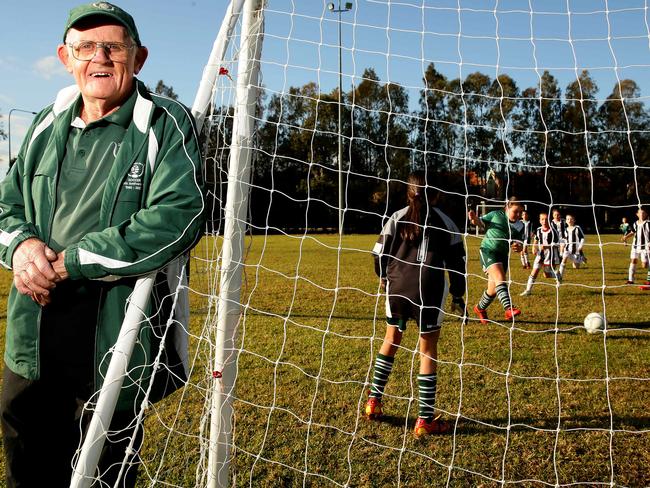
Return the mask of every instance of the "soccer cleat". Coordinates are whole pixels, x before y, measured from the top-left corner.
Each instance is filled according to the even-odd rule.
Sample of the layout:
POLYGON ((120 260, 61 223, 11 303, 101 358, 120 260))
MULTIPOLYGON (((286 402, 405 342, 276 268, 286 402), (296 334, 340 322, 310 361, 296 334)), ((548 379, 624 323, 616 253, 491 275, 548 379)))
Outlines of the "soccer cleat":
POLYGON ((634 281, 630 280, 627 280, 626 283, 627 285, 631 285, 634 284, 634 281))
POLYGON ((521 314, 521 310, 515 307, 512 307, 505 310, 505 319, 507 320, 511 320, 515 317, 521 314))
POLYGON ((525 290, 521 293, 520 292, 520 296, 528 296, 532 294, 531 290, 527 289, 525 290))
POLYGON ((372 420, 379 419, 382 415, 382 406, 381 399, 374 397, 369 397, 365 406, 364 414, 368 419, 372 420))
POLYGON ((646 291, 649 291, 650 289, 650 281, 645 281, 645 283, 644 284, 639 286, 639 289, 646 291))
POLYGON ((473 310, 479 318, 481 324, 487 324, 488 322, 488 318, 487 311, 483 309, 481 309, 476 305, 473 310))
POLYGON ((414 435, 417 439, 425 435, 436 434, 443 434, 451 430, 451 425, 447 422, 443 420, 440 420, 440 415, 428 421, 424 418, 420 417, 417 419, 414 430, 414 435))

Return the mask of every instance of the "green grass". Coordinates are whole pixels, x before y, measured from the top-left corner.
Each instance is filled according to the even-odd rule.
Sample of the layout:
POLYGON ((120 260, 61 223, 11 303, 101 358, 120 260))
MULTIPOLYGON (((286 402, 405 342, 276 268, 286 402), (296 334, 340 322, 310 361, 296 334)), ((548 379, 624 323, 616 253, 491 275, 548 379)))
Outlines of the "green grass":
MULTIPOLYGON (((519 297, 528 274, 514 258, 511 264, 512 294, 524 313, 514 325, 504 321, 501 306, 494 302, 489 311, 495 322, 486 326, 473 320, 464 326, 451 317, 445 321, 441 338, 437 406, 448 420, 456 421, 453 434, 415 440, 411 434, 417 411, 417 355, 413 352, 418 337, 413 323, 408 330, 384 399, 385 421, 371 423, 360 417, 373 361, 384 335, 384 311, 370 253, 375 236, 345 236, 339 246, 338 236, 318 235, 301 238, 293 235, 248 238, 243 302, 246 306, 236 345, 240 348, 235 404, 234 456, 231 471, 236 486, 458 486, 549 486, 573 484, 631 486, 650 486, 650 384, 648 296, 636 287, 625 287, 630 248, 621 246, 616 236, 603 236, 601 249, 596 235, 588 236, 588 267, 578 270, 568 268, 560 289, 540 276, 531 297, 519 297), (608 333, 587 335, 581 321, 590 311, 607 312, 608 333)), ((195 486, 201 443, 207 443, 207 427, 199 425, 211 379, 208 342, 214 334, 204 329, 213 271, 205 261, 195 260, 192 273, 192 350, 198 354, 190 387, 153 407, 148 416, 140 486, 149 486, 152 479, 177 486, 195 486)), ((478 239, 469 236, 469 305, 476 303, 486 283, 477 259, 478 239)), ((216 242, 204 238, 194 256, 214 258, 216 242)), ((10 275, 5 272, 2 292, 9 286, 10 275)), ((645 270, 639 269, 636 280, 644 279, 645 270)))

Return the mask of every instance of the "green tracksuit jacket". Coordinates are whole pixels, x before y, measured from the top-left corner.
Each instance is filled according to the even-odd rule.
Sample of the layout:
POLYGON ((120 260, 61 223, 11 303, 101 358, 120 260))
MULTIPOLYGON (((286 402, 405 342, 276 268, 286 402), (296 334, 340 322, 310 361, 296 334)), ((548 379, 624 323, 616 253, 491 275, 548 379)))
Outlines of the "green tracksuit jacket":
MULTIPOLYGON (((180 103, 148 92, 143 84, 136 80, 137 97, 130 126, 127 130, 106 183, 99 216, 102 231, 88 233, 77 243, 66 248, 65 265, 71 280, 103 280, 100 304, 96 319, 95 354, 95 382, 98 389, 108 364, 108 351, 115 343, 125 312, 125 302, 131 293, 137 277, 159 269, 149 310, 157 310, 161 307, 171 313, 172 298, 167 293, 187 280, 180 270, 187 261, 187 253, 200 237, 204 222, 204 202, 200 150, 192 116, 180 103)), ((76 116, 71 109, 80 94, 76 85, 60 91, 55 102, 37 115, 25 138, 16 162, 0 185, 0 262, 7 268, 11 267, 13 253, 19 244, 30 237, 36 237, 48 244, 56 202, 58 173, 63 158, 71 120, 76 116)), ((5 362, 13 372, 28 379, 39 378, 39 335, 42 309, 27 296, 20 295, 12 285, 8 301, 5 362)), ((166 337, 165 359, 168 367, 162 369, 160 388, 154 387, 154 401, 177 388, 187 375, 187 324, 189 316, 187 294, 179 297, 174 312, 174 325, 166 337)), ((147 388, 151 362, 158 349, 157 329, 160 325, 152 320, 142 328, 140 336, 141 345, 135 348, 130 371, 117 408, 130 408, 139 386, 147 388)), ((160 319, 165 324, 169 318, 168 314, 160 319)))

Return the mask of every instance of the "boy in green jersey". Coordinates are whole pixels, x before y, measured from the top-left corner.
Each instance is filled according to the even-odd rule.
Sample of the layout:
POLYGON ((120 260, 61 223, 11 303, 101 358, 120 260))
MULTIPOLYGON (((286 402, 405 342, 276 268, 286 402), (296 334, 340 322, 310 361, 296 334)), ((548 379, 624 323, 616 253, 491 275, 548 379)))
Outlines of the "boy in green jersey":
POLYGON ((485 233, 480 249, 480 257, 482 268, 488 276, 488 285, 474 311, 478 316, 482 324, 488 323, 487 308, 497 296, 504 307, 506 320, 511 320, 522 312, 517 307, 513 306, 508 288, 506 274, 508 267, 510 249, 514 252, 521 252, 523 245, 523 224, 519 220, 524 206, 514 197, 510 197, 503 210, 496 210, 488 213, 479 218, 473 210, 469 210, 468 217, 470 222, 485 233))

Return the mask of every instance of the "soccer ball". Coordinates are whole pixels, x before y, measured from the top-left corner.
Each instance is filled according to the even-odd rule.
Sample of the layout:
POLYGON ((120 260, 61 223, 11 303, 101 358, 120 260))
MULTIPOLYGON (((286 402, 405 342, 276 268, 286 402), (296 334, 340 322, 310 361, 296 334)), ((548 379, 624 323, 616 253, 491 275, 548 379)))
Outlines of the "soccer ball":
POLYGON ((587 332, 591 334, 597 333, 603 330, 605 326, 605 321, 602 315, 596 312, 592 312, 587 315, 584 320, 584 326, 587 332))

